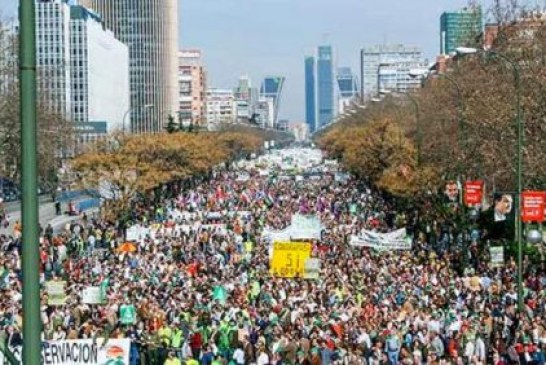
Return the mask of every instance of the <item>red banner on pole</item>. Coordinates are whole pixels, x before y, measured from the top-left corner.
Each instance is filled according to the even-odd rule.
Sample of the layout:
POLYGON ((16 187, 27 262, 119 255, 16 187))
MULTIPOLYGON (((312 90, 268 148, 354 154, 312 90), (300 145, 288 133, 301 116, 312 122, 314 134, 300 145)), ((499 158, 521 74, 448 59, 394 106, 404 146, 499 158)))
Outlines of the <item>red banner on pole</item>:
POLYGON ((543 222, 545 217, 544 214, 546 198, 546 192, 542 191, 527 191, 522 193, 522 222, 543 222))
POLYGON ((464 201, 465 205, 470 206, 481 204, 483 195, 483 181, 466 181, 464 187, 464 201))

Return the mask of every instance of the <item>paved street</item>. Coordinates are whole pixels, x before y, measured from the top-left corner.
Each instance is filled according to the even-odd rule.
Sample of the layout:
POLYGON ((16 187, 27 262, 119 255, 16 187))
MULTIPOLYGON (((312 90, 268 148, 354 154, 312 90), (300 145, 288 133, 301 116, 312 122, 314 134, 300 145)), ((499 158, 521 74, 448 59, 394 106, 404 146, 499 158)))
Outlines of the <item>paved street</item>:
MULTIPOLYGON (((52 224, 55 231, 60 230, 65 224, 77 219, 77 216, 69 216, 65 214, 58 216, 55 213, 55 207, 51 199, 43 199, 42 197, 39 210, 40 224, 44 227, 48 224, 52 224)), ((20 221, 21 215, 20 202, 13 202, 6 206, 6 210, 8 211, 10 226, 6 229, 0 226, 0 234, 6 234, 11 233, 15 222, 20 221)), ((67 203, 62 203, 62 212, 66 211, 67 207, 67 203)), ((76 204, 88 198, 84 198, 75 201, 76 204)), ((97 209, 91 209, 87 212, 92 212, 97 211, 97 209)))

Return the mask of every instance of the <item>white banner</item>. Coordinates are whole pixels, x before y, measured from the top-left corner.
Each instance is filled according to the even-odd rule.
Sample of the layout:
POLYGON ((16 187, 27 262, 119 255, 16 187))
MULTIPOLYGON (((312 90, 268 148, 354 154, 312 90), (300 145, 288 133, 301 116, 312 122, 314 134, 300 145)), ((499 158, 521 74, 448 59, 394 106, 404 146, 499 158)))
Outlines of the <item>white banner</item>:
POLYGON ((82 292, 82 302, 85 304, 102 304, 101 288, 98 286, 92 286, 85 288, 82 292))
POLYGON ((410 250, 412 246, 411 240, 408 239, 405 228, 388 233, 381 233, 364 230, 357 236, 353 235, 351 236, 350 245, 358 247, 368 247, 383 250, 410 250))
POLYGON ((130 227, 126 230, 126 240, 129 241, 139 241, 144 239, 148 235, 151 233, 149 228, 139 225, 135 225, 130 227))
MULTIPOLYGON (((92 339, 86 340, 78 340, 52 341, 44 342, 41 351, 41 363, 45 365, 81 365, 85 364, 108 365, 129 365, 130 343, 129 339, 109 339, 106 344, 103 344, 104 339, 99 339, 94 343, 92 339)), ((21 361, 22 353, 22 347, 10 348, 17 360, 21 361)), ((9 365, 9 364, 0 352, 0 365, 9 365)))
POLYGON ((300 239, 320 239, 321 237, 322 226, 319 217, 315 215, 306 216, 298 214, 293 214, 291 222, 291 226, 289 227, 290 233, 292 238, 297 240, 300 239))

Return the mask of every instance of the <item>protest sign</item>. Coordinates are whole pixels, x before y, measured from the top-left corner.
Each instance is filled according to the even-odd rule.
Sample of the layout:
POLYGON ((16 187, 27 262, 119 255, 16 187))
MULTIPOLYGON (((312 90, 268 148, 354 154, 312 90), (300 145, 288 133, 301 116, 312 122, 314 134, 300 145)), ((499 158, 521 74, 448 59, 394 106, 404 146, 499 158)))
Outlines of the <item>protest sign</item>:
POLYGON ((532 222, 544 222, 544 215, 546 196, 546 192, 542 191, 526 191, 522 193, 522 221, 527 223, 532 222))
POLYGON ((312 215, 306 216, 299 214, 295 214, 292 216, 291 225, 289 228, 291 238, 296 240, 305 239, 320 239, 321 237, 322 226, 320 220, 320 218, 316 215, 312 215))
POLYGON ((404 228, 388 233, 381 233, 365 230, 364 230, 357 236, 352 234, 350 241, 350 245, 357 247, 368 247, 380 250, 410 250, 412 246, 411 241, 406 235, 406 231, 404 228))
POLYGON ((126 230, 126 240, 129 241, 140 241, 147 237, 146 236, 150 235, 150 228, 139 225, 133 225, 126 230))
POLYGON ((320 259, 316 258, 310 258, 305 261, 304 266, 304 278, 307 279, 315 279, 315 280, 319 278, 321 266, 321 262, 320 259))
POLYGON ((490 252, 490 256, 491 258, 490 263, 492 267, 502 267, 504 264, 504 247, 502 246, 494 246, 496 247, 491 247, 489 248, 490 252))
POLYGON ((82 302, 85 304, 101 304, 103 303, 103 299, 101 289, 99 286, 92 286, 85 288, 82 292, 82 302))
POLYGON ((483 181, 466 181, 464 185, 464 201, 465 205, 469 206, 473 206, 481 204, 483 195, 483 181))
POLYGON ((273 245, 272 256, 270 264, 270 273, 273 275, 278 277, 291 278, 296 276, 303 277, 305 270, 305 262, 310 257, 312 248, 310 243, 286 242, 274 242, 273 245))
MULTIPOLYGON (((42 343, 41 354, 41 363, 45 365, 125 365, 129 365, 130 345, 131 343, 129 339, 110 339, 105 343, 104 339, 99 338, 95 340, 91 339, 79 340, 49 341, 42 343)), ((10 347, 10 349, 17 360, 21 361, 22 355, 22 346, 10 347)), ((0 365, 10 365, 1 353, 0 352, 0 365)))
POLYGON ((66 285, 66 281, 49 281, 45 283, 46 291, 48 295, 48 305, 53 306, 63 305, 66 303, 67 297, 65 290, 66 285))

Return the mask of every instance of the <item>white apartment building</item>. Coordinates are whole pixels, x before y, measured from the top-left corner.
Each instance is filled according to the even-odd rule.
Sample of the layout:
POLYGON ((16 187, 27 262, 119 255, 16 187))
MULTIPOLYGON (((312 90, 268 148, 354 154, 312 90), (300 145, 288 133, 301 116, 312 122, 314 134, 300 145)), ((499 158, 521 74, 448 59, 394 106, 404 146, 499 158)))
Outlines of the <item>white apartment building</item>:
POLYGON ((64 0, 36 1, 36 23, 37 61, 39 96, 46 106, 73 122, 80 141, 85 142, 122 127, 124 114, 129 108, 129 71, 128 48, 114 37, 113 33, 103 27, 101 20, 96 14, 81 6, 71 6, 64 0))
POLYGON ((112 32, 104 28, 98 15, 81 6, 71 6, 71 40, 70 47, 71 51, 72 79, 71 93, 72 105, 72 119, 76 124, 76 128, 83 133, 83 140, 87 141, 104 133, 108 133, 115 130, 123 130, 124 122, 128 124, 124 126, 129 130, 128 121, 124 118, 130 107, 129 66, 129 51, 127 46, 115 38, 112 32))
POLYGON ((178 70, 179 98, 179 120, 183 125, 187 125, 191 124, 198 125, 204 124, 205 120, 206 86, 206 71, 202 62, 202 51, 195 49, 186 49, 179 51, 178 56, 179 61, 178 70))
POLYGON ((207 91, 206 104, 207 122, 209 129, 216 129, 224 124, 231 124, 235 122, 236 116, 236 106, 234 93, 232 89, 209 88, 207 91))
POLYGON ((403 92, 420 87, 420 80, 409 77, 410 70, 419 69, 425 69, 427 65, 426 61, 423 57, 420 48, 411 46, 399 45, 378 45, 361 49, 361 93, 367 99, 374 97, 378 94, 378 86, 383 90, 398 91, 403 92))

